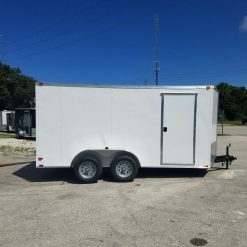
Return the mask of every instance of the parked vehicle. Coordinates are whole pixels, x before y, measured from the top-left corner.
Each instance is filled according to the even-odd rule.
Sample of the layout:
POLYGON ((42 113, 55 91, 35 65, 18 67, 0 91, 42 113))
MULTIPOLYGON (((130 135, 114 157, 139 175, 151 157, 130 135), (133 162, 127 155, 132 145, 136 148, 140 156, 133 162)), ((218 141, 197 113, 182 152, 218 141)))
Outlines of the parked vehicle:
POLYGON ((35 138, 36 136, 36 113, 35 108, 18 108, 16 109, 15 110, 15 127, 16 137, 19 138, 24 138, 28 137, 35 138))
MULTIPOLYGON (((59 167, 73 168, 76 177, 83 182, 95 182, 102 174, 103 167, 108 167, 116 181, 132 181, 141 167, 152 168, 182 168, 209 169, 214 162, 216 157, 217 118, 218 102, 218 94, 213 86, 153 87, 93 86, 47 85, 39 82, 36 86, 36 101, 37 121, 36 168, 59 167)), ((217 162, 224 162, 222 157, 217 162)))
POLYGON ((15 113, 14 111, 6 110, 2 110, 4 111, 0 111, 0 131, 13 132, 14 130, 14 125, 15 113))

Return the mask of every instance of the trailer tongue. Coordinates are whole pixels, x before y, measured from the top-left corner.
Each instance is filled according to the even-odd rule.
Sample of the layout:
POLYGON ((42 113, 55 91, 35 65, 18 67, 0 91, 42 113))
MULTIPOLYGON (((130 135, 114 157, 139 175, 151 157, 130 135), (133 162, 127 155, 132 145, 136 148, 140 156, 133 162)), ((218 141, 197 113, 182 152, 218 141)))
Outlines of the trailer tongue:
POLYGON ((224 155, 216 156, 214 164, 215 163, 222 163, 222 167, 223 166, 225 165, 227 170, 229 167, 230 164, 231 166, 232 161, 237 160, 237 158, 233 156, 232 157, 229 153, 229 150, 231 146, 231 145, 230 143, 227 147, 226 145, 226 154, 224 155))

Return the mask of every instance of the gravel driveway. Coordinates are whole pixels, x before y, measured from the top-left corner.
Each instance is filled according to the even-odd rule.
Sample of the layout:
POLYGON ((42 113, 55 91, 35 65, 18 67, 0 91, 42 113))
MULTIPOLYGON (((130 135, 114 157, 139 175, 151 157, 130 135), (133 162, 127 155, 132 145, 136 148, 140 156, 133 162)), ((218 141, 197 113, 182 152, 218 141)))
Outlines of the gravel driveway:
POLYGON ((5 165, 16 163, 22 163, 20 162, 35 160, 35 156, 36 144, 35 140, 20 139, 12 138, 2 138, 4 139, 0 139, 0 166, 5 165))

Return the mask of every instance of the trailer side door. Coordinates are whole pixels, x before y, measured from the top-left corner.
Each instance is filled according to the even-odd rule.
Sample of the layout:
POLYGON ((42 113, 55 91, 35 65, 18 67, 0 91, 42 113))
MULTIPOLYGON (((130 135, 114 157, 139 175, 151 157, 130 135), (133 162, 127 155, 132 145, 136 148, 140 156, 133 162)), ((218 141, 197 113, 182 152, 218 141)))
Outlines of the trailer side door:
POLYGON ((197 95, 196 93, 165 93, 161 95, 161 165, 195 165, 195 152, 196 130, 196 117, 197 95))

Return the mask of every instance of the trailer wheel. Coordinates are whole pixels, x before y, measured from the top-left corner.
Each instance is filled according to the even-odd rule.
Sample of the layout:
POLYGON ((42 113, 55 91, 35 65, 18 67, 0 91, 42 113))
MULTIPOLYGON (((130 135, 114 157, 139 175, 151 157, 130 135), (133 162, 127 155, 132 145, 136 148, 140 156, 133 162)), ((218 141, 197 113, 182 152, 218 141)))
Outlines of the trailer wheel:
POLYGON ((113 176, 114 180, 121 182, 128 182, 133 181, 137 174, 139 169, 137 162, 131 156, 127 155, 120 155, 114 159, 110 167, 111 175, 113 176))
POLYGON ((103 172, 103 168, 101 164, 98 159, 93 156, 85 156, 87 157, 82 157, 77 160, 74 165, 73 168, 74 173, 78 180, 83 183, 92 183, 97 182, 98 178, 100 178, 103 172))

